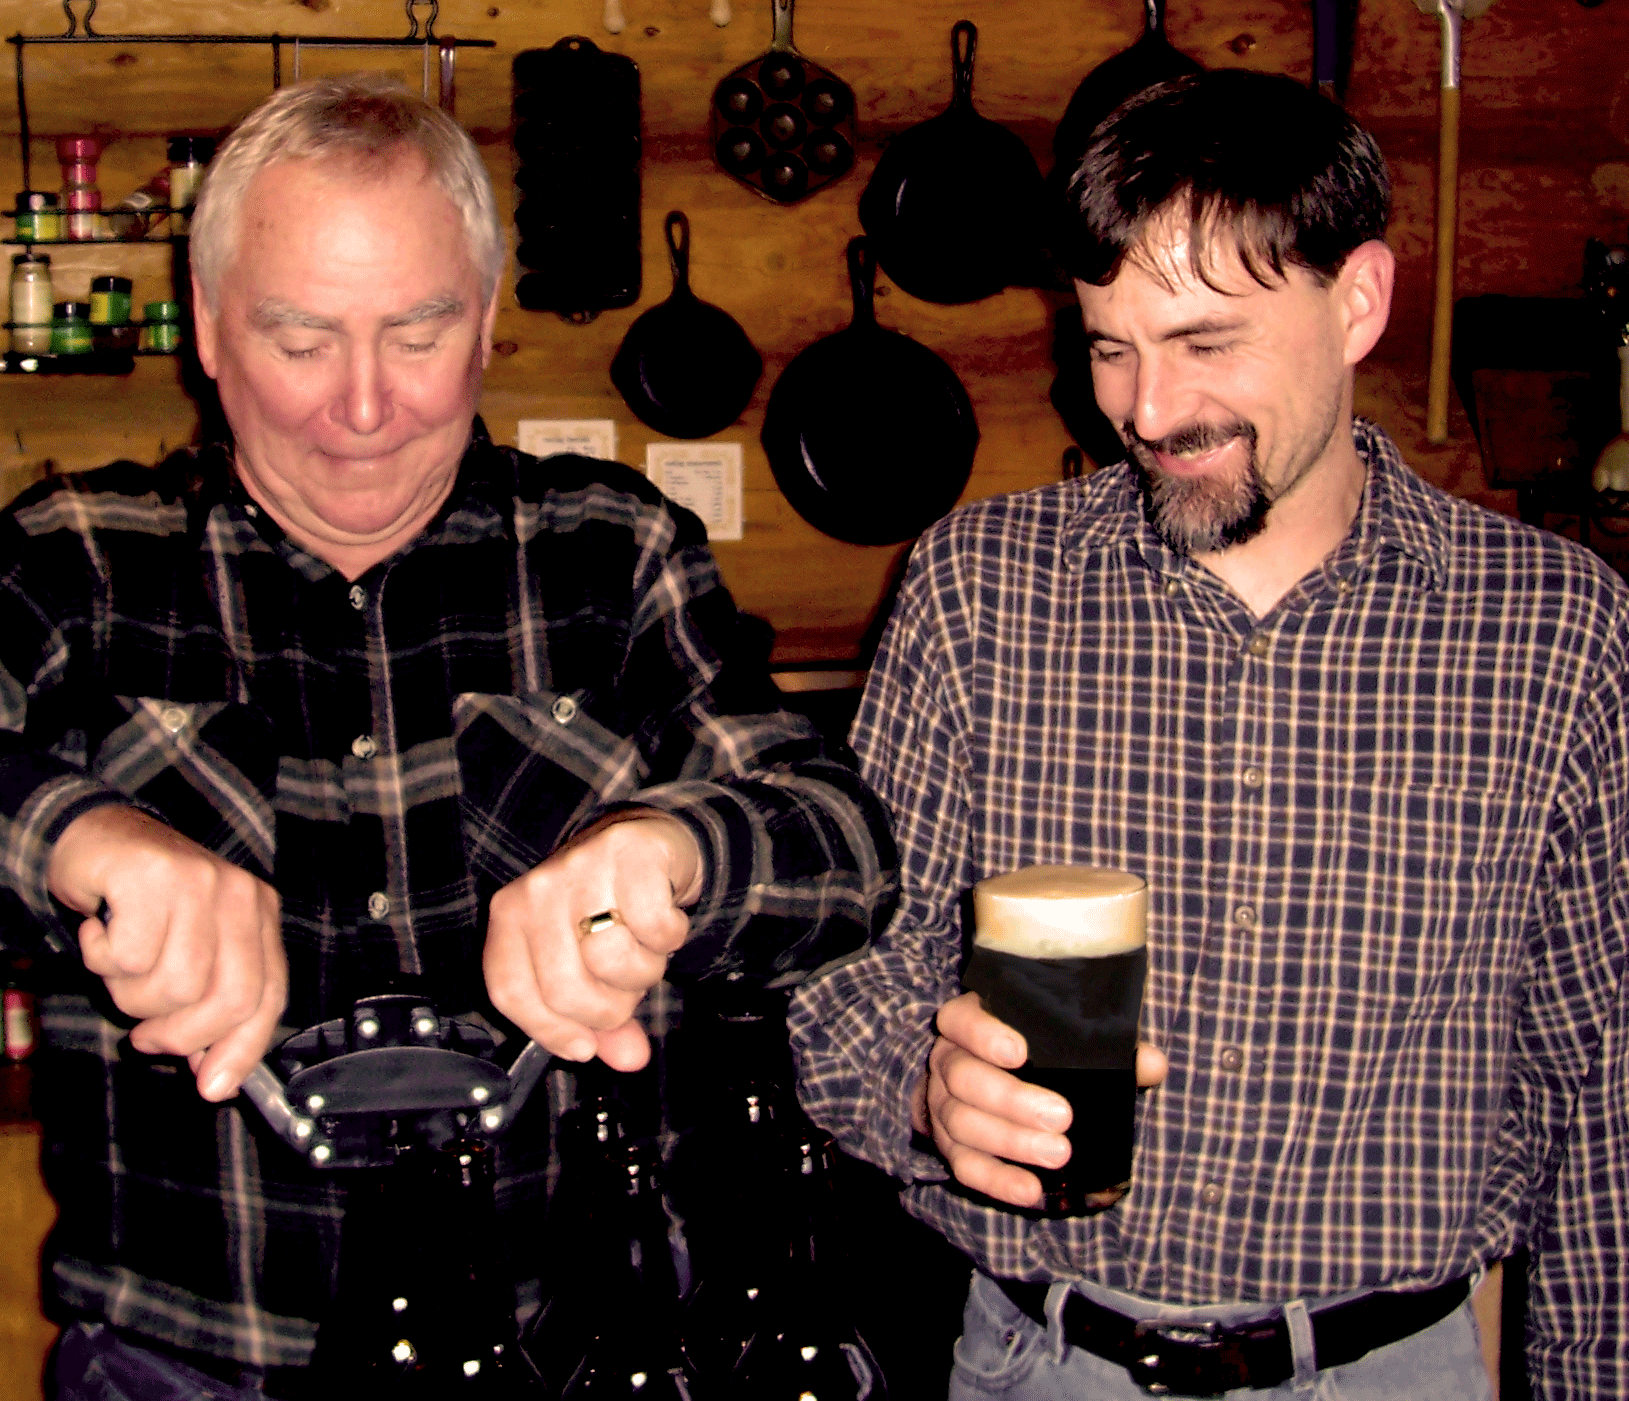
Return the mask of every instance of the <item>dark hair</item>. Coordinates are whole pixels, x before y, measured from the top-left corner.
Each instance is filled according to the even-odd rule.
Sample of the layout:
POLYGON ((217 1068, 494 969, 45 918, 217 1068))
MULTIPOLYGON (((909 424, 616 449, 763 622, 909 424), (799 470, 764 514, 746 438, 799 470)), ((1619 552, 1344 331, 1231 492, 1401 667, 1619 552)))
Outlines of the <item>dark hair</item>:
POLYGON ((1126 101, 1098 127, 1068 185, 1054 237, 1055 254, 1071 276, 1091 285, 1107 285, 1142 240, 1151 221, 1166 211, 1187 216, 1190 264, 1197 277, 1212 286, 1213 240, 1228 237, 1250 275, 1264 286, 1283 280, 1287 266, 1302 266, 1327 285, 1353 250, 1385 233, 1390 203, 1390 180, 1376 142, 1336 104, 1288 77, 1226 69, 1199 73, 1154 86, 1126 101))

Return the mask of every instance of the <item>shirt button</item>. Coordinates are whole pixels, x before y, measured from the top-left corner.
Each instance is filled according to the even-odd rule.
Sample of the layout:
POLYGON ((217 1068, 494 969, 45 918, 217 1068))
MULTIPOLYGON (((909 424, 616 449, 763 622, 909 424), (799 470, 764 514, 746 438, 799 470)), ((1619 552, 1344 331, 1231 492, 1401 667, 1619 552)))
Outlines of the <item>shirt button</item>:
POLYGON ((367 596, 361 585, 355 584, 349 591, 349 600, 352 608, 359 611, 364 608, 367 596))
POLYGON ((1230 1046, 1223 1049, 1220 1058, 1220 1062, 1224 1069, 1231 1072, 1236 1072, 1242 1069, 1244 1064, 1244 1056, 1240 1048, 1230 1046))
POLYGON ((562 725, 569 725, 577 714, 578 706, 574 699, 568 696, 561 696, 554 701, 551 707, 551 715, 556 722, 562 725))
POLYGON ((1207 1206, 1216 1206, 1223 1198, 1223 1188, 1217 1183, 1206 1183, 1199 1192, 1200 1201, 1207 1206))
POLYGON ((1352 591, 1352 584, 1346 578, 1341 578, 1336 581, 1336 589, 1339 594, 1344 596, 1349 595, 1352 591))
POLYGON ((165 730, 172 734, 178 733, 187 723, 188 713, 182 706, 170 705, 163 708, 160 713, 159 718, 161 724, 165 730))
POLYGON ((379 890, 368 895, 367 910, 370 918, 376 921, 382 920, 389 914, 391 903, 387 895, 379 890))
POLYGON ((1266 655, 1270 647, 1270 640, 1265 633, 1256 633, 1250 639, 1247 645, 1249 651, 1253 656, 1261 657, 1266 655))
POLYGON ((1240 928, 1251 929, 1257 925, 1257 913, 1254 907, 1249 905, 1239 905, 1233 912, 1234 923, 1240 928))
POLYGON ((258 518, 259 510, 257 506, 253 504, 249 504, 245 506, 245 514, 252 519, 258 518))
POLYGON ((1265 780, 1263 770, 1255 766, 1251 766, 1244 769, 1241 777, 1245 786, 1253 789, 1260 788, 1265 780))
POLYGON ((1166 580, 1163 586, 1163 591, 1167 597, 1174 597, 1180 593, 1182 589, 1182 585, 1180 580, 1173 578, 1166 580))
POLYGON ((377 746, 372 736, 365 734, 354 738, 351 745, 351 753, 358 759, 365 760, 373 757, 377 750, 377 746))

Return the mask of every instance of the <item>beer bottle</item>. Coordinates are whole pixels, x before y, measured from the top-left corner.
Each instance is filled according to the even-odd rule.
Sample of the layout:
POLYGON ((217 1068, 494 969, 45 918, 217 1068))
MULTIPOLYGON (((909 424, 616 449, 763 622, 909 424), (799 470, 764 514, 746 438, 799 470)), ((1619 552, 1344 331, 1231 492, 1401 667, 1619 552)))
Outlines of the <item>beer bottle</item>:
POLYGON ((548 1297, 526 1340, 526 1351, 559 1401, 599 1401, 603 1398, 637 1398, 641 1401, 688 1401, 677 1338, 678 1291, 660 1189, 658 1156, 652 1144, 629 1138, 621 1104, 609 1094, 595 1094, 562 1117, 558 1137, 562 1173, 551 1205, 547 1235, 551 1275, 548 1297))
POLYGON ((839 1245, 834 1177, 836 1143, 800 1113, 796 1113, 789 1138, 793 1165, 786 1202, 791 1218, 789 1263, 769 1326, 760 1326, 734 1368, 730 1395, 739 1401, 886 1401, 887 1389, 878 1361, 856 1327, 847 1302, 853 1292, 845 1276, 848 1262, 839 1245))
POLYGON ((776 1098, 765 1083, 748 1080, 729 1097, 724 1119, 702 1128, 694 1157, 714 1165, 706 1183, 695 1183, 685 1223, 698 1282, 685 1305, 681 1336, 687 1366, 700 1394, 721 1396, 755 1335, 766 1328, 773 1332, 790 1272, 793 1246, 788 1213, 788 1148, 776 1124, 776 1098))
POLYGON ((513 1278, 502 1262, 494 1213, 492 1149, 477 1140, 453 1139, 439 1148, 415 1147, 404 1152, 392 1168, 360 1170, 348 1193, 338 1292, 333 1310, 319 1332, 312 1367, 313 1394, 340 1395, 363 1387, 394 1398, 466 1397, 486 1401, 512 1401, 537 1395, 537 1378, 516 1349, 513 1278))

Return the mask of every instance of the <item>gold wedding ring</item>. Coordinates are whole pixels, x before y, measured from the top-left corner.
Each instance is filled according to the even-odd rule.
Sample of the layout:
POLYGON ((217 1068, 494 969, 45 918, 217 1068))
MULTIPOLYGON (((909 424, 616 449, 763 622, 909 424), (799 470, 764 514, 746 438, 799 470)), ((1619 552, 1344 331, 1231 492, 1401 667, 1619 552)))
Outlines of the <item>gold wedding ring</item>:
POLYGON ((621 917, 615 909, 609 909, 586 917, 579 921, 578 928, 580 937, 598 933, 621 923, 621 917))

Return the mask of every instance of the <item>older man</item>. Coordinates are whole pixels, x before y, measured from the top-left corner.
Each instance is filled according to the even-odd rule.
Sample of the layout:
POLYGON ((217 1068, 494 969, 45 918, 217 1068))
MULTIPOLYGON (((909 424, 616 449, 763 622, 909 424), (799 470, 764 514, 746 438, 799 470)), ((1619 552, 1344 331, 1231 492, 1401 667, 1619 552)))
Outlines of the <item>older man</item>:
MULTIPOLYGON (((124 1377, 119 1394, 160 1395, 173 1376, 296 1391, 330 1287, 343 1190, 252 1125, 229 1097, 279 1033, 330 1019, 404 973, 422 980, 444 1014, 494 1012, 559 1056, 633 1071, 650 1055, 637 1008, 656 993, 660 1025, 672 1019, 669 984, 729 974, 760 982, 814 966, 863 942, 892 897, 891 855, 873 799, 807 728, 776 709, 768 680, 739 655, 736 618, 695 521, 625 468, 568 457, 540 462, 490 443, 475 415, 497 304, 504 245, 479 152, 449 118, 392 88, 362 80, 289 88, 256 109, 222 150, 199 199, 192 239, 199 360, 218 385, 233 441, 175 455, 155 470, 125 465, 47 482, 18 499, 0 527, 0 798, 7 880, 34 920, 8 937, 54 953, 39 1085, 49 1179, 63 1212, 49 1248, 49 1291, 72 1320, 57 1369, 63 1394, 97 1394, 96 1376, 124 1377)), ((498 1185, 514 1240, 534 1225, 542 1175, 518 1144, 498 1185)))
MULTIPOLYGON (((903 870, 901 910, 872 953, 799 990, 792 1007, 805 1104, 847 1144, 908 1181, 907 1204, 978 1262, 951 1396, 1138 1398, 1149 1392, 1405 1399, 1489 1394, 1468 1292, 1523 1239, 1546 1196, 1620 976, 1628 922, 1622 853, 1629 848, 1629 592, 1584 550, 1426 487, 1377 425, 1353 416, 1354 369, 1385 329, 1392 288, 1387 176, 1375 143, 1339 109, 1285 77, 1211 72, 1151 90, 1100 126, 1071 187, 1062 252, 1077 280, 1099 405, 1121 431, 1130 459, 1085 480, 965 507, 925 535, 914 556, 853 735, 863 769, 895 813, 903 870), (1049 862, 1122 866, 1145 876, 1150 893, 1143 1037, 1169 1059, 1165 1082, 1142 1097, 1130 1193, 1097 1216, 1040 1220, 1035 1174, 1068 1158, 1069 1103, 1015 1077, 1027 1047, 959 984, 962 896, 981 877, 1049 862)), ((1585 1185, 1581 1157, 1566 1178, 1580 1194, 1620 1203, 1581 1220, 1622 1219, 1622 1176, 1585 1185)))

